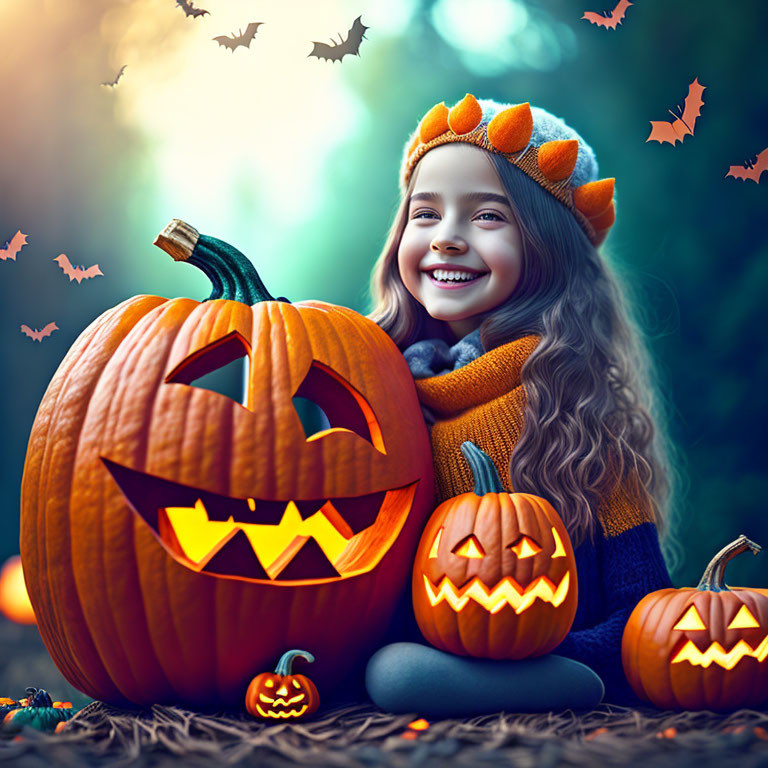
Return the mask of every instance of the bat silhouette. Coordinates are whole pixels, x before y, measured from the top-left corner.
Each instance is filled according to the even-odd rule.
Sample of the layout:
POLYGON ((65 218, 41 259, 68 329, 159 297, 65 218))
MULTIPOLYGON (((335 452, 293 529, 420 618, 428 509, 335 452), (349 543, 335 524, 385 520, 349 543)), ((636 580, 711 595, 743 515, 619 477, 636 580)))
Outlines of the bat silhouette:
POLYGON ((102 82, 100 85, 110 87, 115 87, 122 76, 125 69, 127 65, 123 65, 120 69, 115 78, 111 81, 102 82))
POLYGON ((177 0, 176 5, 180 7, 184 10, 186 17, 192 16, 194 18, 211 14, 206 10, 195 8, 192 3, 185 0, 177 0))
POLYGON ((4 260, 11 259, 15 261, 16 256, 19 252, 27 243, 27 236, 19 231, 9 240, 5 244, 0 250, 0 260, 4 260))
POLYGON ((245 32, 241 30, 238 36, 233 35, 229 36, 223 35, 212 38, 221 45, 234 52, 240 45, 248 49, 256 34, 258 29, 262 22, 254 22, 247 25, 245 32))
POLYGON ((651 133, 645 142, 654 141, 661 143, 668 142, 674 145, 679 141, 681 142, 686 135, 693 135, 696 119, 700 116, 703 103, 702 94, 706 87, 701 85, 696 78, 689 86, 688 94, 685 99, 682 111, 678 106, 679 116, 670 110, 668 110, 676 120, 671 122, 667 121, 650 121, 651 127, 651 133))
POLYGON ((66 254, 61 254, 52 261, 56 261, 62 270, 69 278, 70 282, 75 280, 80 284, 82 280, 92 278, 100 275, 103 276, 103 272, 100 269, 98 263, 87 268, 80 266, 73 266, 66 254))
POLYGON ((308 57, 314 56, 320 59, 335 61, 341 61, 346 54, 359 55, 359 50, 365 31, 370 27, 363 25, 359 15, 348 32, 347 38, 343 39, 339 33, 339 43, 334 42, 331 38, 331 44, 322 43, 313 41, 313 48, 308 57))
POLYGON ((603 13, 588 11, 580 18, 587 20, 593 24, 611 29, 615 29, 621 23, 625 16, 628 7, 633 4, 629 0, 620 0, 615 8, 607 15, 603 13))
POLYGON ((51 335, 55 331, 59 329, 55 322, 51 322, 39 330, 32 330, 27 324, 21 324, 20 328, 22 332, 33 340, 39 342, 44 338, 51 335))
POLYGON ((743 165, 734 165, 730 166, 725 178, 730 177, 743 180, 749 179, 757 183, 759 183, 762 172, 768 169, 768 147, 756 156, 754 161, 749 160, 743 165))

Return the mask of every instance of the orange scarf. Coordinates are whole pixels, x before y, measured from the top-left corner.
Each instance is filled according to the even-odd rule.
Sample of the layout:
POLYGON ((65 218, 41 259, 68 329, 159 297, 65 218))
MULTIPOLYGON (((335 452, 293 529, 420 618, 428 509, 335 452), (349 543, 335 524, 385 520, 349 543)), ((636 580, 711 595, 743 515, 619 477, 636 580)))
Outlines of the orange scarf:
MULTIPOLYGON (((434 414, 435 420, 431 433, 437 500, 439 504, 447 499, 473 490, 474 484, 471 471, 460 450, 461 443, 469 439, 492 458, 505 488, 512 493, 509 469, 512 452, 523 430, 526 396, 521 377, 522 367, 539 342, 539 337, 530 335, 494 348, 462 367, 440 375, 415 380, 419 401, 434 414)), ((640 524, 654 520, 652 511, 647 503, 640 501, 642 495, 631 490, 631 482, 625 481, 606 498, 597 511, 605 536, 615 536, 640 524)))

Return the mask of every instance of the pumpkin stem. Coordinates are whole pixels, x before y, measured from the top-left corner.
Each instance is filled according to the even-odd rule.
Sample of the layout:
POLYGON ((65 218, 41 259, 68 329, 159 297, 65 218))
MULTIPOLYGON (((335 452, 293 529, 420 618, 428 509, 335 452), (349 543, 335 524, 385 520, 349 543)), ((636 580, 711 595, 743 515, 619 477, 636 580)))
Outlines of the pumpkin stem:
POLYGON ((495 466, 491 458, 483 451, 470 441, 464 441, 460 447, 470 466, 475 484, 474 493, 480 496, 490 493, 502 493, 507 492, 502 484, 495 466))
POLYGON ((705 591, 729 591, 724 582, 724 573, 727 563, 735 556, 750 549, 756 555, 762 548, 742 534, 735 540, 719 551, 709 563, 698 585, 697 589, 705 591))
MULTIPOLYGON (((219 239, 200 234, 194 227, 178 219, 173 219, 155 239, 154 244, 166 252, 176 261, 185 261, 201 269, 209 278, 213 286, 212 294, 205 300, 220 299, 233 300, 252 305, 262 301, 275 301, 274 297, 268 292, 251 261, 241 252, 233 246, 219 239)), ((284 297, 278 297, 278 301, 290 302, 284 297)))
POLYGON ((275 673, 279 675, 284 676, 293 674, 292 670, 293 660, 299 655, 311 663, 315 660, 313 655, 307 651, 299 650, 289 650, 284 653, 279 660, 275 669, 275 673))

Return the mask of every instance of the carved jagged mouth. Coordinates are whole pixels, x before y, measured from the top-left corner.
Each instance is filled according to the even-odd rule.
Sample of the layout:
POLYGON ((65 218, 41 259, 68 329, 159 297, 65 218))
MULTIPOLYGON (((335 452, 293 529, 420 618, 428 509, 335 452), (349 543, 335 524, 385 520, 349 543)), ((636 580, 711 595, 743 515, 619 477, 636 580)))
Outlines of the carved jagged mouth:
POLYGON ((547 576, 540 576, 523 588, 512 577, 505 577, 491 590, 477 577, 461 588, 456 588, 448 578, 444 576, 438 588, 425 574, 424 579, 425 588, 431 605, 435 606, 444 600, 457 612, 463 609, 470 600, 476 601, 493 615, 509 605, 518 615, 529 607, 538 599, 557 607, 566 599, 569 587, 569 572, 566 572, 557 587, 547 576))
POLYGON ((308 708, 308 705, 306 704, 295 710, 286 709, 284 710, 263 709, 258 703, 256 709, 262 717, 266 717, 279 719, 281 718, 286 719, 292 717, 301 717, 308 708))
POLYGON ((256 709, 262 717, 279 718, 301 717, 309 707, 309 703, 298 704, 306 699, 305 693, 300 693, 295 696, 286 699, 281 696, 274 698, 269 697, 262 693, 259 696, 259 701, 269 706, 266 710, 257 702, 256 709), (291 707, 295 705, 299 705, 294 708, 291 707))
POLYGON ((222 577, 279 584, 318 583, 345 578, 369 571, 378 563, 397 537, 410 511, 417 483, 355 497, 339 497, 316 500, 271 500, 229 497, 166 480, 128 468, 102 457, 103 462, 132 508, 149 526, 169 554, 189 569, 222 577))
POLYGON ((754 658, 760 663, 768 657, 768 636, 767 634, 755 649, 742 639, 737 642, 730 651, 726 651, 720 643, 715 640, 704 652, 700 651, 692 641, 688 640, 672 658, 671 663, 679 663, 686 661, 692 665, 706 668, 714 663, 726 669, 732 669, 744 658, 754 658))

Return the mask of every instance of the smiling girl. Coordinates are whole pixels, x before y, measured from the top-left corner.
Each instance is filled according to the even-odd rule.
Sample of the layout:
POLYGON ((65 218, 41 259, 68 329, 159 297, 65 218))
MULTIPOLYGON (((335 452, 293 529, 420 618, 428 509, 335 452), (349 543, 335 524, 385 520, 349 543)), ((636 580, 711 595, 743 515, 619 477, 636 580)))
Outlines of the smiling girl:
MULTIPOLYGON (((598 248, 614 221, 614 179, 598 180, 596 159, 590 146, 559 118, 529 104, 507 105, 467 96, 450 110, 441 103, 428 112, 407 144, 401 174, 402 201, 371 282, 375 306, 371 316, 397 343, 409 364, 431 433, 438 502, 474 489, 472 475, 459 447, 469 439, 491 457, 506 489, 545 497, 562 517, 575 547, 580 602, 571 632, 554 653, 585 664, 600 675, 610 701, 635 701, 620 667, 621 633, 631 610, 646 593, 670 585, 656 530, 667 518, 670 469, 649 359, 620 282, 598 248)), ((373 657, 373 678, 390 680, 386 667, 399 661, 393 653, 373 657)), ((462 696, 472 684, 457 673, 452 684, 462 696)), ((401 678, 417 688, 431 684, 416 673, 401 678)), ((397 682, 385 687, 397 693, 397 682)))

